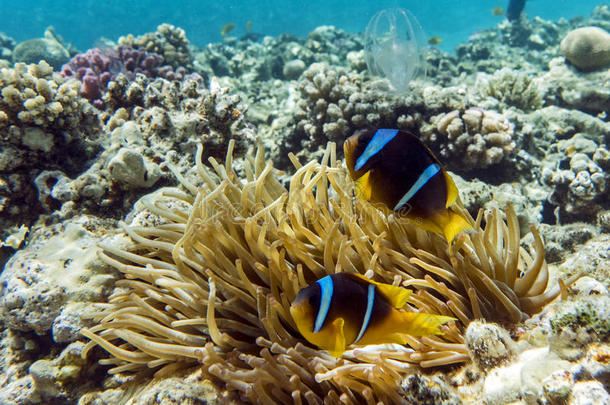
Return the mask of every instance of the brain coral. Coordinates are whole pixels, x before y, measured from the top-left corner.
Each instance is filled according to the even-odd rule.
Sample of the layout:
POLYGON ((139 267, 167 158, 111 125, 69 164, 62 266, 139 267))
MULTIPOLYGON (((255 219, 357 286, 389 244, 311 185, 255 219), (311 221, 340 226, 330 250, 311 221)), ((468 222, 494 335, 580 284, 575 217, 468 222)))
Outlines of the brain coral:
POLYGON ((401 380, 413 371, 413 364, 431 367, 463 362, 469 359, 463 337, 465 327, 474 317, 518 323, 559 294, 559 285, 550 288, 542 241, 533 227, 534 247, 527 250, 520 246, 519 224, 513 209, 506 210, 506 223, 498 210, 469 219, 477 232, 462 237, 451 255, 444 239, 381 212, 365 202, 353 199, 354 188, 345 169, 338 163, 333 143, 327 148, 321 162, 311 161, 303 166, 291 155, 296 171, 285 189, 259 143, 258 153, 245 161, 243 179, 234 171, 230 144, 225 166, 210 158, 213 171, 201 164, 202 148, 197 149, 197 184, 182 179, 183 188, 165 188, 143 199, 140 206, 159 217, 155 226, 124 226, 133 243, 127 250, 105 243, 101 259, 127 276, 96 315, 99 324, 81 332, 90 339, 84 354, 98 344, 111 354, 100 362, 111 366, 110 373, 157 369, 157 376, 168 375, 181 368, 199 364, 205 374, 244 401, 269 404, 304 403, 403 403, 407 394, 401 380), (416 291, 407 302, 410 309, 454 316, 459 320, 444 328, 444 336, 409 338, 409 345, 370 346, 346 352, 341 358, 333 358, 326 352, 311 347, 299 335, 287 309, 299 290, 320 277, 340 271, 354 271, 383 282, 406 286, 416 291))
POLYGON ((582 27, 569 32, 561 42, 560 49, 562 53, 570 63, 583 70, 593 70, 600 69, 610 64, 610 34, 601 28, 591 26, 589 27, 582 27))

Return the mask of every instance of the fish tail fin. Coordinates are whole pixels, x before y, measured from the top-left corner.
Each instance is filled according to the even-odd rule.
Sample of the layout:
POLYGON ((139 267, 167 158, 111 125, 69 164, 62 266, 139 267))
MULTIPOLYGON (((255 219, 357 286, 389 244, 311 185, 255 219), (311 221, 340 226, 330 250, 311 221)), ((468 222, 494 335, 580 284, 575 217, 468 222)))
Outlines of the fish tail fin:
POLYGON ((438 335, 442 335, 440 328, 440 326, 448 322, 449 322, 457 319, 455 318, 447 316, 413 312, 403 312, 402 315, 403 323, 403 327, 401 328, 401 332, 414 336, 438 335))

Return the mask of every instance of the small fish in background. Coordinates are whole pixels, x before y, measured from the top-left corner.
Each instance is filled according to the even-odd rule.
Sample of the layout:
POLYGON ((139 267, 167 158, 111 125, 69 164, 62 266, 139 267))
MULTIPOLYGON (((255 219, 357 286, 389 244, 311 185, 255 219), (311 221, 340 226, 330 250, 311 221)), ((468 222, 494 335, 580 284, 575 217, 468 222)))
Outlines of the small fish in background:
POLYGON ((504 9, 503 7, 498 5, 492 9, 492 15, 498 17, 503 16, 504 14, 504 9))
POLYGON ((257 42, 259 39, 263 37, 263 35, 259 33, 253 32, 252 31, 252 23, 249 19, 246 23, 246 33, 241 38, 241 40, 248 40, 253 42, 257 42))
POLYGON ((431 45, 438 45, 442 43, 443 41, 443 39, 441 37, 437 36, 433 36, 429 38, 427 42, 431 45))
POLYGON ((451 207, 458 202, 458 191, 455 183, 432 152, 415 136, 407 132, 394 129, 379 129, 359 132, 347 139, 344 143, 345 160, 350 176, 355 182, 356 196, 373 203, 381 203, 383 207, 392 210, 398 217, 406 217, 416 225, 426 230, 444 235, 449 243, 460 233, 473 230, 472 226, 451 207))
POLYGON ((300 290, 290 308, 291 315, 299 331, 306 340, 338 357, 352 344, 361 345, 395 343, 406 344, 405 335, 418 336, 441 335, 440 326, 455 319, 451 317, 414 312, 401 311, 412 291, 403 288, 370 280, 359 274, 343 272, 327 276, 300 290))
POLYGON ((231 22, 229 22, 222 26, 221 30, 220 31, 221 35, 224 37, 235 29, 235 24, 231 22))

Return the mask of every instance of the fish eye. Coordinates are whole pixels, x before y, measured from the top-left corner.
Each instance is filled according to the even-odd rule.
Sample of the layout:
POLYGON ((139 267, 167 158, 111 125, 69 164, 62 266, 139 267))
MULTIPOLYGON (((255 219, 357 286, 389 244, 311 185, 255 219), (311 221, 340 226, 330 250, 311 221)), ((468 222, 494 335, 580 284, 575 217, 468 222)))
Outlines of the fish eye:
POLYGON ((308 299, 309 305, 315 308, 320 304, 321 296, 320 292, 318 291, 314 291, 309 295, 308 299))

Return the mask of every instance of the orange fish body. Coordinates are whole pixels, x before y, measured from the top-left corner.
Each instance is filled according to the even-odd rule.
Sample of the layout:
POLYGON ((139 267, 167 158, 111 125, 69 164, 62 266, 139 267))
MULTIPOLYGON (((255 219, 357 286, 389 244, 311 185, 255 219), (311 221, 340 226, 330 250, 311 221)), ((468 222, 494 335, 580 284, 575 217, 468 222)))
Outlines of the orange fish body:
POLYGON ((345 351, 347 346, 392 343, 406 344, 405 335, 418 336, 441 334, 440 325, 455 319, 447 316, 401 311, 411 292, 410 290, 369 280, 357 273, 338 273, 323 278, 301 290, 291 306, 290 311, 299 331, 307 341, 325 350, 338 357, 345 351))
POLYGON ((345 161, 351 177, 355 182, 357 197, 379 204, 384 208, 392 210, 399 216, 408 218, 421 228, 444 235, 449 243, 461 232, 472 230, 471 225, 460 215, 451 208, 458 201, 458 191, 451 177, 431 151, 415 136, 407 132, 394 129, 380 129, 361 132, 347 139, 344 143, 345 161))

